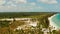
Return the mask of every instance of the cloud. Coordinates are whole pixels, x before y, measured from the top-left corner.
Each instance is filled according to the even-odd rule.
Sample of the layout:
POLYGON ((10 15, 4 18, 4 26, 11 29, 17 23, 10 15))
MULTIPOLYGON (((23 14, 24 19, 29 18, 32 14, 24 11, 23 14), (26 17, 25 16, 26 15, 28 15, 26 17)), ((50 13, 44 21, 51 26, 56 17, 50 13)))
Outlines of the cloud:
MULTIPOLYGON (((52 8, 49 7, 49 8, 47 7, 47 8, 44 8, 45 6, 40 6, 41 4, 39 4, 39 2, 46 3, 46 4, 55 4, 58 3, 57 0, 39 0, 38 4, 36 2, 28 2, 27 0, 8 0, 7 2, 6 0, 0 0, 0 13, 2 11, 4 12, 5 11, 6 12, 6 11, 9 12, 9 11, 12 12, 13 11, 13 12, 20 11, 21 12, 21 11, 50 11, 50 10, 52 11, 52 10, 55 10, 55 8, 53 7, 52 8), (39 5, 38 4, 39 4, 39 5), (53 8, 53 9, 52 9, 53 8)), ((58 7, 57 10, 58 10, 58 7)))
POLYGON ((27 4, 27 0, 11 0, 7 2, 3 5, 1 6, 0 7, 0 12, 3 11, 29 11, 37 8, 36 7, 35 5, 37 4, 34 2, 29 3, 29 1, 27 4))
POLYGON ((49 4, 57 4, 58 3, 57 0, 38 0, 41 2, 49 4))
POLYGON ((13 11, 14 12, 18 11, 17 12, 21 11, 19 12, 24 11, 22 12, 26 11, 24 12, 29 11, 36 11, 34 10, 38 11, 44 8, 40 7, 41 6, 35 6, 29 5, 31 6, 18 6, 20 7, 16 6, 17 7, 13 6, 0 6, 0 11, 1 9, 0 13, 1 11, 5 12, 9 11, 8 12, 10 11, 11 13, 13 11))
POLYGON ((36 7, 34 2, 30 3, 29 2, 27 3, 27 0, 10 0, 10 1, 6 1, 6 0, 4 1, 4 0, 2 0, 0 2, 1 5, 0 5, 0 13, 2 10, 4 12, 8 11, 9 12, 9 11, 15 11, 16 12, 16 11, 29 11, 34 9, 34 6, 36 7), (6 2, 5 1, 6 1, 6 2), (3 5, 4 4, 4 5, 3 5))
POLYGON ((5 6, 12 6, 16 7, 17 6, 13 3, 15 2, 10 1, 6 3, 5 6))
POLYGON ((36 3, 34 2, 32 2, 31 5, 36 5, 36 3))
POLYGON ((17 3, 21 3, 19 4, 23 3, 27 3, 27 0, 13 0, 17 3))
POLYGON ((4 4, 6 2, 4 0, 0 0, 0 5, 4 4))

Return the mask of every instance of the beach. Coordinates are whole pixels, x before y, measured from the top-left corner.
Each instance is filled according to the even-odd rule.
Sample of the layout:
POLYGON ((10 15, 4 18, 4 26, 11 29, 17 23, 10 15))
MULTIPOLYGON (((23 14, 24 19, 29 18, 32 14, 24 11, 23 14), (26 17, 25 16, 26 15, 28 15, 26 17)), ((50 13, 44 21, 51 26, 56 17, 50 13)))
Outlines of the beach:
POLYGON ((50 25, 51 26, 55 27, 55 31, 56 30, 59 28, 57 24, 55 24, 52 20, 53 17, 57 15, 57 14, 54 15, 48 18, 49 19, 50 25))

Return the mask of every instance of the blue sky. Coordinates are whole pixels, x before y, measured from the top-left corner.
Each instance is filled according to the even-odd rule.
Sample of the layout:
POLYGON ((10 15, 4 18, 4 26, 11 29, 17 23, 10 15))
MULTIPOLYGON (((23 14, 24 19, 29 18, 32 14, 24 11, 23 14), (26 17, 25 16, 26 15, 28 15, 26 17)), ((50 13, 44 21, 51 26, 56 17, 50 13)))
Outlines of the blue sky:
POLYGON ((0 12, 59 12, 60 10, 60 0, 0 0, 0 12))

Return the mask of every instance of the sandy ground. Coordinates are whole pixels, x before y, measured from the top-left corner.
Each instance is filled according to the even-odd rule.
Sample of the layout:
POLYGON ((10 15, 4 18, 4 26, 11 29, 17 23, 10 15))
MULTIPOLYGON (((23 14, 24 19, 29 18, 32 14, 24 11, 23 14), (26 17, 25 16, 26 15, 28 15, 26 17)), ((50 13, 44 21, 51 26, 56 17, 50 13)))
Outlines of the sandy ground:
POLYGON ((54 15, 48 18, 50 22, 50 25, 54 27, 56 28, 54 29, 58 29, 58 27, 52 20, 53 17, 57 15, 57 14, 54 15))

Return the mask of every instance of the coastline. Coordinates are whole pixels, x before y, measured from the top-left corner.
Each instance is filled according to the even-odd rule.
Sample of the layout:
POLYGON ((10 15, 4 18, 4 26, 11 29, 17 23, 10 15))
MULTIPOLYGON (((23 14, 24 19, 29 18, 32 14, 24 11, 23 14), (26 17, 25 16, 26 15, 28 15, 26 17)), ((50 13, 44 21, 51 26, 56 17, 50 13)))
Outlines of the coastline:
POLYGON ((60 28, 56 25, 58 24, 55 24, 52 20, 53 17, 57 15, 58 14, 55 14, 47 19, 49 20, 51 26, 55 27, 55 31, 56 30, 60 28))

